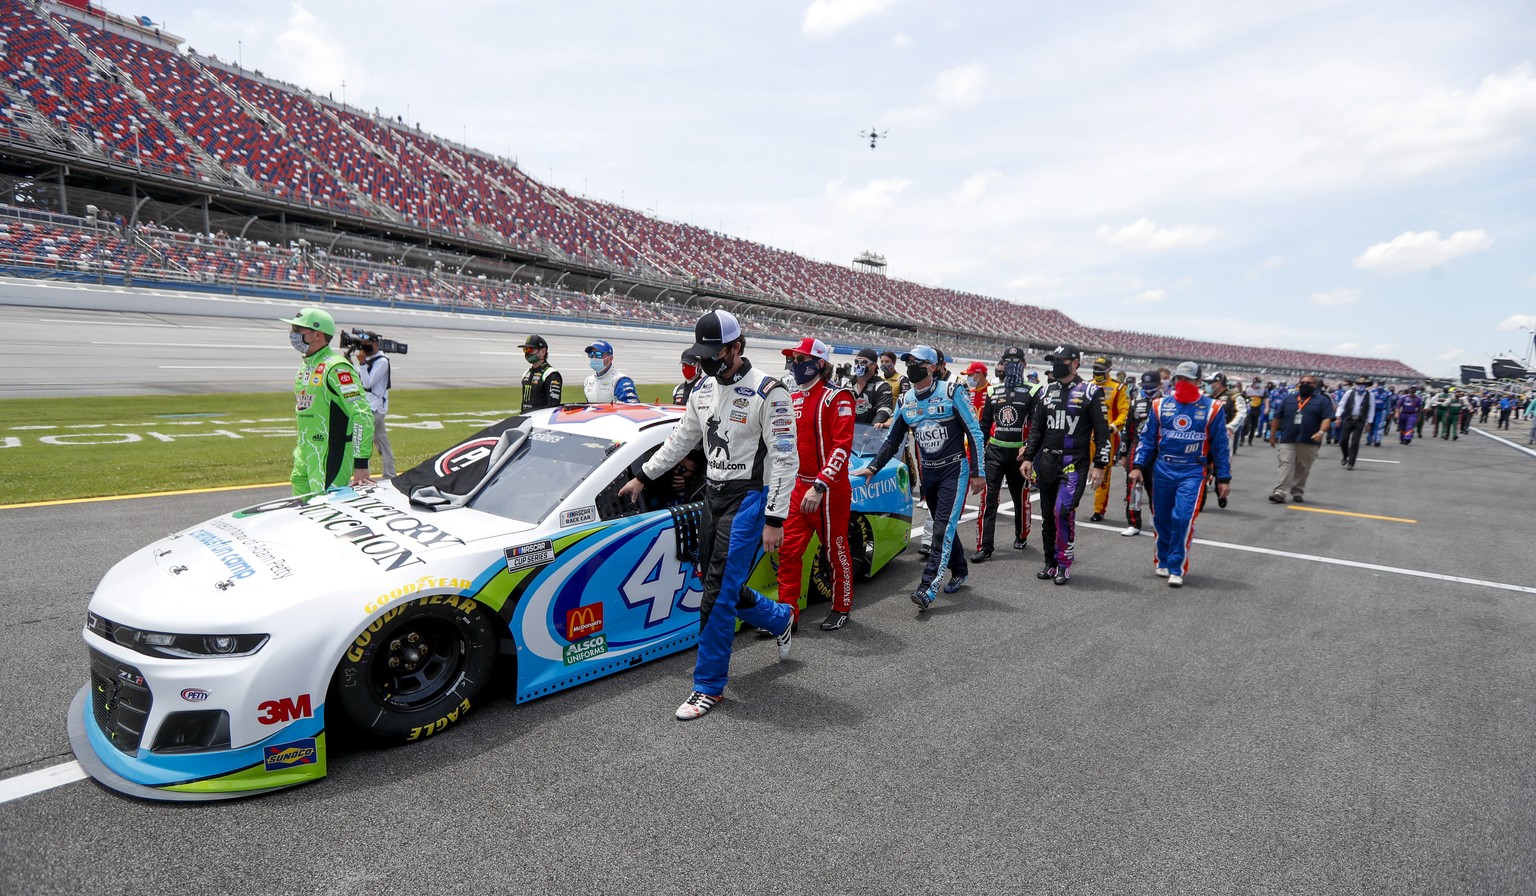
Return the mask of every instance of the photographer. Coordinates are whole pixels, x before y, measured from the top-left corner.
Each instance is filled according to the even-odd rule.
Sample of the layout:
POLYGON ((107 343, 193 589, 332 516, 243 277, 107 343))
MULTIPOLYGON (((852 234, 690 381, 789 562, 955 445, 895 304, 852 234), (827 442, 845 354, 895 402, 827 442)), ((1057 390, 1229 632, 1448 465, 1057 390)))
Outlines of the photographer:
POLYGON ((391 365, 386 355, 379 350, 379 334, 353 330, 354 339, 351 351, 374 418, 373 437, 374 452, 381 460, 383 478, 393 479, 396 474, 393 454, 385 424, 388 408, 388 392, 391 386, 391 365))

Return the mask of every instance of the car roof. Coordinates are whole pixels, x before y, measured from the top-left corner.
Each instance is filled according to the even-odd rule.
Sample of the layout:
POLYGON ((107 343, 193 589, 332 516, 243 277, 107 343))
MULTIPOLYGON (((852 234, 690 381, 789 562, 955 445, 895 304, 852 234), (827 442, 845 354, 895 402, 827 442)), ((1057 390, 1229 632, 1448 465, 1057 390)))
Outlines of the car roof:
POLYGON ((601 404, 597 405, 568 405, 530 412, 525 415, 532 426, 617 441, 627 441, 643 430, 661 424, 674 423, 683 416, 684 408, 670 405, 601 404))

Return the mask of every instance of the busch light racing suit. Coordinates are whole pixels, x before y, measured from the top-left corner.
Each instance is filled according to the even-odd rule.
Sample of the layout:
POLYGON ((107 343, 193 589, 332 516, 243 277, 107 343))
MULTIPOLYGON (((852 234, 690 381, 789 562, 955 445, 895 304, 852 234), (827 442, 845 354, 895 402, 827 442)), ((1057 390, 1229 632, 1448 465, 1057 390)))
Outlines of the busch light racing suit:
POLYGON ((1002 487, 1006 483, 1013 505, 1015 541, 1022 542, 1028 538, 1031 528, 1031 512, 1027 498, 1029 485, 1019 467, 1020 460, 1039 387, 1028 383, 1021 378, 1011 382, 1005 378, 1004 382, 991 387, 981 410, 980 427, 986 438, 985 460, 986 484, 978 526, 977 551, 991 551, 994 546, 994 534, 1002 487))
POLYGON ((968 574, 967 559, 959 542, 958 523, 963 512, 968 481, 972 475, 985 476, 985 464, 973 474, 967 456, 967 441, 978 449, 984 441, 966 389, 958 383, 934 380, 926 390, 909 389, 899 400, 896 417, 879 452, 867 467, 878 471, 899 451, 908 432, 913 433, 919 464, 923 500, 936 523, 933 545, 920 580, 932 599, 940 572, 946 566, 956 578, 968 574))
POLYGON ((348 485, 354 469, 367 471, 373 440, 374 416, 355 367, 335 348, 327 346, 302 360, 294 382, 297 434, 291 479, 294 495, 302 495, 348 485))
POLYGON ((1146 475, 1155 463, 1152 497, 1156 542, 1156 566, 1181 576, 1188 572, 1188 555, 1194 532, 1194 525, 1206 490, 1207 464, 1214 464, 1217 484, 1230 483, 1231 476, 1229 437, 1224 402, 1204 395, 1188 405, 1168 396, 1155 400, 1135 453, 1133 465, 1146 475))
POLYGON ((777 633, 787 628, 794 614, 791 608, 763 597, 745 584, 759 555, 763 526, 783 526, 797 467, 796 434, 790 394, 777 377, 757 371, 744 359, 739 370, 728 378, 701 377, 690 394, 685 413, 664 444, 641 466, 641 478, 648 482, 668 474, 677 463, 703 442, 707 467, 699 562, 702 584, 701 625, 694 679, 694 691, 715 696, 724 694, 737 616, 746 624, 777 633))
POLYGON ((1086 486, 1091 440, 1096 449, 1093 455, 1093 465, 1102 470, 1108 467, 1113 443, 1106 411, 1104 390, 1074 375, 1068 382, 1051 379, 1038 396, 1023 456, 1034 463, 1042 522, 1042 548, 1046 567, 1068 572, 1074 559, 1076 509, 1086 486))

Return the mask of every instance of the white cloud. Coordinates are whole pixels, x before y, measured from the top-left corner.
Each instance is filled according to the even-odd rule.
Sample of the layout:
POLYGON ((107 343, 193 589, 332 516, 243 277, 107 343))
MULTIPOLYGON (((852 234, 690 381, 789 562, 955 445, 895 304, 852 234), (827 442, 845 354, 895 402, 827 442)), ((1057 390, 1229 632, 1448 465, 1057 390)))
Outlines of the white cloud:
POLYGON ((327 25, 300 3, 294 3, 289 17, 283 29, 274 40, 282 53, 284 74, 318 93, 331 93, 339 101, 345 96, 350 104, 356 105, 365 92, 365 78, 362 66, 348 50, 342 41, 333 35, 327 25))
POLYGON ((1530 279, 1526 281, 1526 285, 1530 287, 1536 288, 1536 275, 1533 275, 1530 279))
POLYGON ((1165 228, 1146 218, 1142 218, 1118 230, 1109 225, 1101 225, 1095 235, 1103 242, 1109 245, 1144 251, 1196 247, 1204 245, 1217 238, 1219 232, 1211 227, 1191 225, 1181 225, 1165 228))
POLYGON ((1284 259, 1278 256, 1271 256, 1249 270, 1245 275, 1246 279, 1252 280, 1256 280, 1269 271, 1280 268, 1285 264, 1284 259))
POLYGON ((1333 353, 1341 353, 1339 354, 1351 353, 1360 348, 1360 344, 1355 342, 1345 342, 1332 347, 1329 351, 1333 353))
POLYGON ((1498 323, 1497 329, 1505 331, 1536 328, 1536 315, 1528 314, 1515 314, 1498 323))
POLYGON ((857 213, 865 213, 889 209, 894 206, 899 195, 911 185, 912 181, 906 179, 891 178, 873 180, 863 187, 851 189, 846 187, 843 179, 826 184, 825 195, 834 203, 845 210, 857 213))
POLYGON ((848 26, 877 13, 892 4, 895 0, 814 0, 806 10, 802 21, 801 32, 817 37, 827 37, 848 26))
POLYGON ((998 182, 1002 177, 1001 172, 994 170, 988 170, 975 173, 964 180, 955 195, 956 199, 962 202, 972 202, 980 198, 988 192, 989 188, 998 182))
POLYGON ((904 49, 913 45, 913 40, 907 33, 899 33, 894 35, 891 42, 891 46, 896 49, 904 49))
POLYGON ((1375 244, 1354 260, 1354 266, 1362 270, 1373 270, 1391 274, 1409 273, 1437 267, 1463 255, 1483 251, 1491 247, 1492 241, 1483 229, 1460 231, 1442 239, 1438 231, 1406 232, 1387 242, 1375 244))
POLYGON ((1381 343, 1374 346, 1371 350, 1371 354, 1377 356, 1385 356, 1393 350, 1394 346, 1389 343, 1381 343))
POLYGON ((1359 289, 1337 288, 1326 292, 1313 292, 1309 298, 1310 303, 1317 306, 1328 307, 1357 303, 1363 295, 1359 289))
POLYGON ((1444 361, 1450 361, 1455 359, 1464 354, 1464 348, 1452 348, 1436 356, 1437 360, 1444 361))
POLYGON ((1012 289, 1035 290, 1050 289, 1060 285, 1064 282, 1061 278, 1033 275, 1023 275, 1007 282, 1007 286, 1012 289))
POLYGON ((899 109, 888 114, 885 119, 892 123, 916 123, 928 121, 938 116, 944 110, 957 107, 974 107, 980 102, 982 89, 988 80, 982 65, 974 63, 941 71, 925 90, 928 101, 921 105, 899 109))
POLYGON ((1160 289, 1150 289, 1137 294, 1129 301, 1133 304, 1149 304, 1163 301, 1167 298, 1167 294, 1166 290, 1160 289))

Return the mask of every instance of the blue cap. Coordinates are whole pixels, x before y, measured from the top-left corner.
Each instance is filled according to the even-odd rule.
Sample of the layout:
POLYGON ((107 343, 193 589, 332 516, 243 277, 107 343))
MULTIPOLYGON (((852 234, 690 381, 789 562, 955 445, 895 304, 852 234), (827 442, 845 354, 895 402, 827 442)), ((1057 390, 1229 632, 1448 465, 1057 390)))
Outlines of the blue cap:
POLYGON ((905 362, 922 362, 932 364, 938 364, 938 354, 932 347, 920 344, 913 346, 909 352, 902 354, 900 359, 905 362))
POLYGON ((612 344, 604 340, 598 340, 586 346, 585 351, 590 354, 594 352, 606 355, 613 354, 614 350, 612 344))

